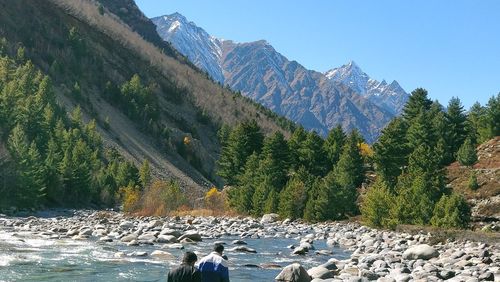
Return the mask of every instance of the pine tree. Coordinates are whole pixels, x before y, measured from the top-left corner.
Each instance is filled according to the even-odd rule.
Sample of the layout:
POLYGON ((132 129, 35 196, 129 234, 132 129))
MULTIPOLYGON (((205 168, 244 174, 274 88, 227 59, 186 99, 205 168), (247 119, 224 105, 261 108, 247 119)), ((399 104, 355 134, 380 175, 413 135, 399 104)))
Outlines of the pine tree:
POLYGON ((329 164, 329 170, 331 170, 337 163, 339 159, 342 152, 342 149, 346 141, 346 136, 340 125, 331 130, 328 135, 324 143, 324 150, 328 158, 329 164))
POLYGON ((15 195, 11 195, 19 205, 23 206, 23 207, 36 206, 42 202, 45 191, 44 172, 44 164, 34 142, 29 145, 23 129, 18 125, 13 129, 11 134, 8 139, 8 149, 12 157, 17 176, 16 190, 15 195))
POLYGON ((489 138, 491 138, 495 136, 500 136, 500 93, 490 98, 486 106, 486 117, 489 124, 490 131, 490 135, 489 138))
POLYGON ((271 190, 268 195, 264 205, 263 210, 264 214, 272 213, 276 213, 278 211, 279 199, 279 195, 276 191, 275 189, 271 189, 271 190))
POLYGON ((417 178, 422 177, 426 179, 426 183, 431 200, 436 201, 439 199, 445 188, 445 172, 441 163, 441 159, 436 154, 435 150, 426 145, 421 145, 415 149, 409 157, 409 162, 407 170, 409 178, 413 180, 417 178))
POLYGON ((244 166, 249 156, 255 152, 260 154, 264 137, 259 126, 257 124, 255 120, 248 122, 244 122, 231 131, 227 144, 223 149, 218 163, 219 167, 218 174, 225 179, 226 184, 231 185, 235 185, 239 175, 243 173, 244 166))
POLYGON ((281 132, 276 132, 275 134, 265 140, 262 151, 261 157, 262 159, 259 171, 262 175, 267 175, 270 179, 272 185, 276 190, 279 193, 284 186, 286 184, 289 166, 289 155, 288 146, 286 141, 283 136, 281 132))
POLYGON ((272 184, 269 178, 268 177, 264 177, 261 182, 256 185, 256 188, 254 193, 252 197, 252 214, 255 216, 260 216, 263 214, 264 210, 264 206, 268 197, 269 194, 272 188, 271 186, 272 184))
POLYGON ((374 159, 377 174, 381 177, 391 190, 395 187, 398 176, 402 173, 402 169, 407 165, 408 150, 405 133, 406 133, 406 125, 402 118, 394 118, 382 132, 380 137, 373 147, 374 149, 374 159))
POLYGON ((431 219, 431 223, 433 226, 451 228, 455 227, 462 228, 467 228, 470 220, 470 209, 465 199, 460 195, 453 192, 450 196, 444 195, 435 206, 433 213, 433 217, 431 219))
POLYGON ((279 208, 278 210, 281 217, 293 219, 302 218, 307 199, 307 188, 305 183, 298 177, 292 177, 287 184, 285 188, 280 192, 279 208))
POLYGON ((485 127, 488 123, 486 115, 486 108, 482 107, 480 103, 476 102, 470 109, 467 118, 467 123, 469 131, 469 135, 468 135, 471 140, 473 144, 479 144, 487 140, 489 136, 490 132, 489 127, 485 127))
POLYGON ((447 165, 454 161, 454 155, 452 145, 453 142, 451 138, 452 134, 450 132, 450 125, 446 117, 446 114, 442 111, 438 111, 440 112, 435 113, 432 121, 432 125, 435 130, 436 138, 437 142, 436 143, 436 149, 441 160, 442 166, 447 165))
POLYGON ((253 196, 255 192, 255 188, 259 182, 258 178, 259 158, 257 153, 253 153, 248 159, 245 165, 244 173, 239 177, 238 182, 238 186, 232 189, 228 196, 229 205, 234 208, 241 213, 249 213, 252 211, 253 203, 253 196))
POLYGON ((437 140, 434 129, 432 125, 432 121, 429 116, 427 112, 421 111, 423 112, 418 113, 416 117, 411 120, 406 136, 408 143, 408 148, 412 151, 419 146, 424 144, 430 147, 435 147, 437 140))
POLYGON ((325 153, 323 149, 323 145, 324 141, 316 132, 312 131, 308 133, 307 132, 307 136, 299 150, 299 163, 307 169, 308 169, 310 173, 316 176, 323 176, 327 173, 326 168, 327 162, 325 158, 325 153))
POLYGON ((357 141, 356 135, 351 134, 348 138, 345 145, 344 145, 342 153, 335 169, 335 173, 337 177, 339 184, 344 187, 350 187, 355 188, 360 187, 364 179, 364 166, 363 159, 360 153, 357 141))
POLYGON ((468 188, 472 190, 476 190, 479 188, 478 179, 477 181, 477 176, 474 170, 471 170, 468 182, 468 188))
POLYGON ((413 177, 406 175, 398 183, 400 187, 398 189, 398 194, 395 201, 396 204, 391 208, 391 218, 395 219, 398 223, 405 224, 410 224, 423 225, 428 224, 432 216, 434 204, 432 193, 433 188, 432 183, 425 178, 425 176, 421 175, 413 177))
POLYGON ((304 159, 301 155, 301 151, 304 145, 305 141, 307 137, 307 134, 303 127, 299 126, 293 131, 292 135, 288 141, 290 156, 291 168, 295 170, 296 170, 300 167, 305 165, 303 159, 304 159))
POLYGON ((453 97, 450 101, 448 105, 446 114, 448 130, 449 134, 449 143, 451 152, 454 156, 467 136, 467 132, 466 125, 467 118, 464 112, 463 106, 458 98, 453 97))
POLYGON ((45 176, 45 182, 47 186, 47 198, 49 202, 57 204, 63 204, 60 199, 61 199, 62 193, 61 189, 62 181, 58 165, 62 161, 62 157, 59 151, 58 145, 54 139, 50 138, 47 146, 47 150, 45 160, 45 169, 46 167, 45 176))
POLYGON ((457 153, 457 158, 460 164, 464 165, 465 166, 470 166, 474 165, 477 161, 477 157, 476 150, 470 139, 468 137, 459 149, 457 153))
POLYGON ((333 195, 334 191, 340 188, 335 182, 333 187, 325 184, 324 181, 317 180, 313 185, 310 191, 308 199, 305 207, 304 214, 304 219, 308 221, 315 222, 328 220, 333 219, 337 213, 335 209, 331 209, 335 205, 340 203, 334 202, 333 195))
POLYGON ((151 170, 149 162, 147 159, 144 159, 144 160, 139 170, 139 178, 143 188, 144 188, 148 187, 151 183, 152 179, 151 174, 151 170))
POLYGON ((405 121, 410 124, 412 120, 418 116, 421 112, 425 112, 429 110, 433 102, 427 97, 428 94, 426 90, 421 88, 416 88, 411 94, 408 101, 404 106, 402 115, 405 121))
POLYGON ((367 192, 363 197, 361 208, 361 212, 363 217, 363 221, 367 224, 371 226, 378 227, 388 227, 390 220, 390 212, 391 208, 396 204, 394 197, 385 183, 379 179, 369 188, 367 192))

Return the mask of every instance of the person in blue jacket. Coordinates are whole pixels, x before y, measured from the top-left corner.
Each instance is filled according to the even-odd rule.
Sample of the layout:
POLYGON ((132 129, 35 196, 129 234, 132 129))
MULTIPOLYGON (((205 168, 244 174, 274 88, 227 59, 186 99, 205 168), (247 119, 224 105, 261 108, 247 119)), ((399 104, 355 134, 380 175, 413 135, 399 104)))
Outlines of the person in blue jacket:
POLYGON ((223 254, 224 248, 222 244, 216 244, 212 253, 204 257, 195 265, 202 274, 202 282, 229 282, 229 276, 228 265, 227 260, 223 258, 223 254))

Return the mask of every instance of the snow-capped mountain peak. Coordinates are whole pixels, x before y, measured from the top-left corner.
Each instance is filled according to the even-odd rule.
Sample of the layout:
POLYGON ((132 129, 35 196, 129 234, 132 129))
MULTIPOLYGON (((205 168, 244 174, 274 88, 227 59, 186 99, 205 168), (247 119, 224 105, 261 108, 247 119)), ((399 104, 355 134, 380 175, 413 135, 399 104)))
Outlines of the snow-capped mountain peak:
POLYGON ((243 43, 239 43, 214 37, 178 13, 151 19, 157 26, 157 30, 161 37, 183 54, 194 64, 215 80, 226 85, 272 110, 302 124, 305 128, 314 130, 324 135, 333 127, 341 124, 345 130, 358 129, 369 142, 373 142, 381 130, 400 109, 400 98, 404 100, 407 95, 397 83, 388 85, 386 81, 380 82, 371 78, 353 61, 323 74, 306 68, 295 61, 290 60, 281 54, 266 40, 243 43), (392 95, 394 90, 401 90, 404 95, 392 95))
POLYGON ((224 78, 222 70, 220 66, 220 61, 222 54, 222 40, 212 36, 193 22, 188 21, 184 16, 178 13, 172 13, 174 14, 157 17, 152 19, 153 23, 157 26, 157 30, 160 36, 167 41, 176 43, 174 47, 202 70, 206 71, 212 78, 219 82, 224 83, 224 78))
POLYGON ((339 83, 348 86, 356 92, 383 108, 394 114, 398 114, 401 111, 409 96, 395 79, 390 85, 384 79, 380 82, 369 77, 354 61, 350 61, 350 62, 338 68, 333 69, 326 72, 325 75, 328 79, 335 83, 339 83))

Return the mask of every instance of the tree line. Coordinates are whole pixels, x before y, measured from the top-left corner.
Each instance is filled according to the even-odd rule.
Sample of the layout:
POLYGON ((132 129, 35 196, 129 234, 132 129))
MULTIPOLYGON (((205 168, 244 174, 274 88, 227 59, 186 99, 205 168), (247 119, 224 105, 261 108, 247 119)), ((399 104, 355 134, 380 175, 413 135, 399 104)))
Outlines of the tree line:
MULTIPOLYGON (((394 119, 382 132, 381 136, 374 145, 374 163, 378 179, 365 196, 361 209, 366 221, 371 225, 389 227, 399 224, 429 224, 445 227, 467 227, 470 215, 469 207, 462 196, 454 193, 446 187, 445 166, 456 160, 462 165, 471 166, 477 161, 475 149, 476 145, 500 134, 500 94, 491 98, 486 106, 482 107, 477 102, 467 114, 458 98, 452 98, 446 109, 436 101, 431 101, 427 96, 427 91, 421 88, 414 90, 403 110, 402 116, 394 119)), ((471 177, 475 177, 472 171, 471 177)))
POLYGON ((366 157, 362 153, 361 146, 363 139, 357 131, 346 134, 340 126, 333 129, 325 140, 314 131, 306 132, 303 127, 298 127, 287 141, 281 132, 277 132, 265 138, 256 121, 245 121, 234 128, 222 127, 219 133, 223 149, 219 161, 219 174, 231 188, 228 192, 229 205, 239 212, 259 216, 265 213, 278 212, 282 217, 297 218, 305 218, 312 221, 343 218, 348 214, 355 214, 357 210, 356 202, 357 194, 356 189, 364 180, 366 157))
POLYGON ((303 127, 298 126, 287 140, 279 131, 265 138, 256 121, 245 121, 233 128, 223 126, 218 133, 222 147, 218 173, 229 187, 228 192, 228 204, 239 212, 259 216, 265 213, 277 212, 284 218, 303 218, 311 221, 334 220, 361 212, 368 224, 379 226, 393 226, 397 224, 433 224, 439 226, 453 226, 466 227, 470 212, 465 200, 444 187, 446 182, 444 167, 457 159, 464 165, 470 165, 475 162, 475 145, 499 134, 500 94, 491 98, 485 107, 475 104, 467 114, 458 98, 452 98, 446 108, 428 98, 425 89, 415 89, 405 106, 401 117, 395 118, 383 131, 372 151, 356 130, 346 134, 340 126, 333 128, 324 140, 316 132, 306 132, 303 127), (361 211, 358 204, 359 188, 368 181, 366 172, 372 170, 376 173, 376 180, 362 197, 361 211))

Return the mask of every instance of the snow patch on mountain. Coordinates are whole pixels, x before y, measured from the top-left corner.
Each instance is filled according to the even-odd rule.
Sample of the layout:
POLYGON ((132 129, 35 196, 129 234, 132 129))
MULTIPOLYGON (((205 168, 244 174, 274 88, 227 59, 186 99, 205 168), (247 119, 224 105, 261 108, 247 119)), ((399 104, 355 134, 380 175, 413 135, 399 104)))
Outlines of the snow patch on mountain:
POLYGON ((200 69, 207 72, 213 79, 221 83, 224 83, 224 76, 220 64, 222 53, 222 44, 224 40, 219 39, 210 35, 204 30, 200 28, 194 23, 189 21, 182 15, 178 13, 157 17, 151 19, 156 26, 159 34, 163 39, 171 43, 180 53, 184 55, 200 69))
POLYGON ((349 63, 342 66, 325 72, 325 75, 330 81, 348 86, 356 92, 388 111, 396 115, 400 113, 409 97, 408 93, 395 80, 389 84, 384 80, 380 82, 369 77, 354 61, 350 61, 349 63))

